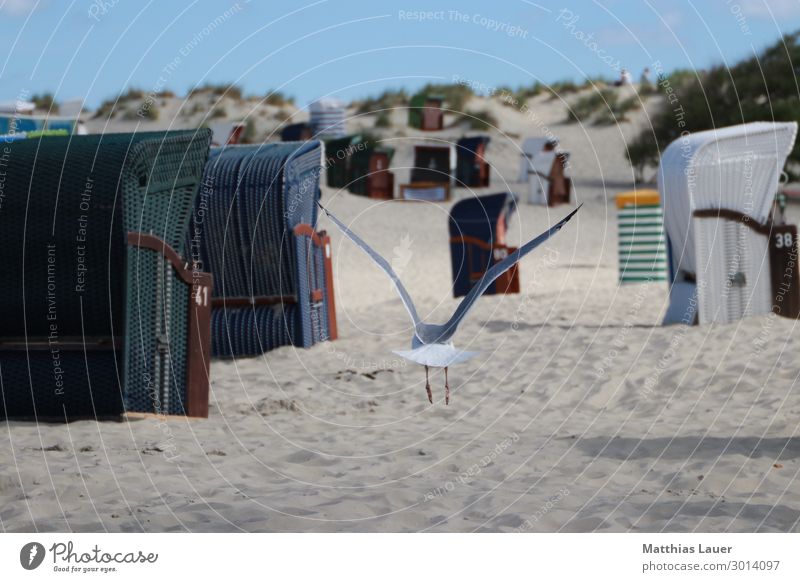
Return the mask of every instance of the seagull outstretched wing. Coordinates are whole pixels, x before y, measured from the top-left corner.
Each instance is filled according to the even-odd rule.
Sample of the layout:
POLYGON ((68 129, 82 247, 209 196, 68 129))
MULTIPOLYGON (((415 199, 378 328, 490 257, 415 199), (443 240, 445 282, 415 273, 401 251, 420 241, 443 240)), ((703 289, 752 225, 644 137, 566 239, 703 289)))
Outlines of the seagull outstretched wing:
POLYGON ((483 276, 469 292, 458 306, 454 314, 446 324, 439 326, 429 326, 431 330, 424 335, 436 335, 435 339, 428 337, 422 339, 428 341, 444 342, 450 339, 456 331, 458 326, 474 305, 476 301, 498 277, 508 270, 522 258, 546 241, 563 227, 581 208, 582 204, 564 218, 539 236, 518 248, 504 259, 487 270, 483 276))
POLYGON ((320 207, 339 229, 368 255, 391 279, 413 322, 418 335, 424 343, 446 342, 454 335, 459 324, 472 308, 475 302, 497 278, 509 269, 523 257, 535 249, 557 232, 576 214, 582 205, 574 210, 555 225, 534 239, 523 245, 500 262, 492 266, 464 298, 449 321, 443 325, 432 325, 421 322, 409 294, 388 262, 359 237, 320 204, 320 207))
POLYGON ((397 275, 389 263, 357 235, 353 232, 326 209, 322 205, 318 203, 319 206, 341 231, 374 261, 389 277, 392 281, 398 294, 411 318, 415 328, 421 323, 415 307, 410 296, 397 275))

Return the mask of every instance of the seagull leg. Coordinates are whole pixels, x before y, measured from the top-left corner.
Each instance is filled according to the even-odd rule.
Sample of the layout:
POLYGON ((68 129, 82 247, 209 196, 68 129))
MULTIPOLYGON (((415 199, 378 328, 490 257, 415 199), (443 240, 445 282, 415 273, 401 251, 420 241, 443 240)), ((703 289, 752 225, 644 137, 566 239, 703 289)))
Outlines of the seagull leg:
POLYGON ((432 397, 432 393, 429 381, 428 371, 428 366, 425 366, 426 376, 426 389, 428 398, 430 403, 432 404, 433 402, 432 397))
POLYGON ((448 369, 449 368, 445 367, 445 399, 446 405, 449 405, 450 395, 450 391, 448 379, 448 369))

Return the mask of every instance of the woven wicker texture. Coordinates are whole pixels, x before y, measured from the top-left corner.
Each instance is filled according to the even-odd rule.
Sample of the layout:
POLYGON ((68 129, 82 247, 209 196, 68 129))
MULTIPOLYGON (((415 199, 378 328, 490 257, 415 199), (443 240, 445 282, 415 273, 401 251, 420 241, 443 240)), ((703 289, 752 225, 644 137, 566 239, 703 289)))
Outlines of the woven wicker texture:
POLYGON ((658 175, 658 187, 663 205, 665 229, 670 241, 672 257, 671 281, 677 278, 680 271, 694 275, 697 269, 692 214, 696 209, 723 208, 744 212, 759 222, 764 222, 769 215, 781 172, 794 143, 797 131, 797 123, 759 122, 694 133, 676 140, 666 148, 661 159, 658 175))
MULTIPOLYGON (((766 242, 758 235, 723 220, 693 219, 696 210, 729 210, 743 213, 762 225, 769 217, 782 171, 795 142, 798 123, 755 122, 685 135, 671 143, 662 154, 658 175, 658 188, 661 195, 667 244, 670 283, 688 282, 697 285, 699 323, 730 322, 745 316, 764 314, 771 310, 770 273, 766 242)), ((694 306, 686 303, 688 296, 675 286, 670 286, 671 307, 667 314, 694 311, 694 306)))
POLYGON ((316 224, 322 149, 319 141, 301 143, 290 142, 252 146, 230 146, 213 150, 205 169, 202 193, 195 206, 187 249, 203 270, 211 272, 215 277, 214 298, 228 300, 232 299, 287 298, 286 304, 215 308, 212 317, 212 354, 218 357, 256 355, 283 345, 309 346, 327 337, 327 308, 323 302, 311 303, 310 290, 325 289, 323 251, 312 245, 307 237, 295 237, 293 230, 298 224, 316 224))
MULTIPOLYGON (((184 393, 186 333, 190 287, 179 281, 158 252, 127 247, 126 232, 138 231, 156 235, 177 250, 181 248, 208 151, 210 131, 197 132, 169 132, 56 137, 23 140, 8 144, 5 190, 0 220, 0 259, 10 274, 0 280, 0 315, 4 323, 0 337, 8 348, 0 349, 0 364, 5 402, 0 414, 11 416, 84 416, 121 412, 123 399, 130 410, 153 410, 152 400, 141 396, 147 392, 147 379, 164 358, 180 364, 170 367, 172 385, 167 389, 184 393), (166 347, 163 357, 156 354, 157 336, 166 347), (61 368, 63 372, 61 391, 54 386, 61 368), (28 365, 20 366, 20 352, 28 365), (99 341, 105 349, 94 349, 99 341), (16 350, 7 346, 16 341, 16 350)), ((164 412, 180 412, 181 396, 172 396, 177 407, 164 412)))

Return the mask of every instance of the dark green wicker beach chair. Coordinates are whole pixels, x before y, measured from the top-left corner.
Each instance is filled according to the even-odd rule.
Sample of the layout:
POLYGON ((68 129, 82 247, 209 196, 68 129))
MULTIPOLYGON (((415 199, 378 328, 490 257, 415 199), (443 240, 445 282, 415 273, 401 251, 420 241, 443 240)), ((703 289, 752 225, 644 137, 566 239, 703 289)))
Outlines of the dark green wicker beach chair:
POLYGON ((324 167, 326 172, 327 186, 334 188, 347 188, 350 178, 350 159, 353 153, 359 149, 360 145, 364 140, 360 134, 346 136, 341 138, 326 140, 324 148, 325 154, 324 167))
POLYGON ((210 130, 197 131, 50 137, 0 144, 5 179, 0 198, 0 262, 7 274, 0 281, 0 417, 54 418, 63 420, 114 415, 130 411, 207 416, 211 275, 192 271, 176 250, 182 250, 195 197, 209 150, 210 130))

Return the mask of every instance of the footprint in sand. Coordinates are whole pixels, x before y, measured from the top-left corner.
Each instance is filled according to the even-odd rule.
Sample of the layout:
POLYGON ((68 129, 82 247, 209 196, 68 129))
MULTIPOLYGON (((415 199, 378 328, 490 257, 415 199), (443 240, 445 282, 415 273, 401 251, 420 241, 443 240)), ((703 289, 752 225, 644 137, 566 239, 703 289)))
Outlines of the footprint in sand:
POLYGON ((330 466, 338 463, 339 461, 334 458, 324 457, 310 451, 298 451, 285 457, 284 460, 289 463, 296 464, 316 466, 319 467, 330 466))

